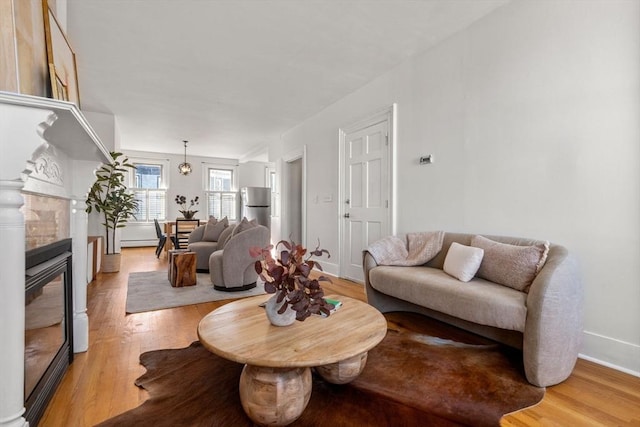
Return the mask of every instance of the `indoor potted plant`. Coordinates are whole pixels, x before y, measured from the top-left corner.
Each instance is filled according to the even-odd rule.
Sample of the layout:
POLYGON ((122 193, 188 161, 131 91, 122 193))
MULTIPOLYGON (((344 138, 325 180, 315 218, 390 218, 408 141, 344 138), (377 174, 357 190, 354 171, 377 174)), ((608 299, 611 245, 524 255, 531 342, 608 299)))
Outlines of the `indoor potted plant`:
POLYGON ((191 208, 199 204, 199 197, 197 196, 193 199, 190 200, 189 206, 187 206, 187 197, 180 195, 175 196, 175 201, 182 209, 178 211, 183 214, 184 219, 192 219, 198 211, 196 210, 192 210, 191 208))
POLYGON ((320 264, 310 258, 314 256, 330 255, 328 251, 317 246, 315 250, 308 252, 303 246, 291 241, 281 240, 276 246, 276 250, 281 244, 284 248, 279 254, 279 258, 273 258, 271 253, 272 245, 264 248, 254 247, 250 248, 251 256, 262 258, 254 263, 256 271, 264 282, 265 292, 276 294, 267 303, 265 307, 270 322, 278 326, 283 326, 292 323, 296 320, 303 321, 312 314, 322 314, 329 316, 334 305, 324 300, 324 293, 320 285, 321 281, 332 282, 329 278, 322 275, 315 279, 310 279, 309 275, 314 268, 322 269, 320 264), (285 319, 280 318, 274 314, 285 316, 285 319))
POLYGON ((105 255, 102 268, 102 272, 118 272, 120 267, 120 253, 115 253, 115 235, 117 229, 125 227, 129 219, 134 218, 138 208, 138 202, 135 197, 127 188, 125 184, 125 171, 136 169, 126 156, 119 160, 124 154, 117 152, 110 152, 113 163, 103 164, 96 174, 96 180, 89 191, 86 202, 87 206, 86 212, 90 213, 94 210, 102 215, 106 232, 105 255))

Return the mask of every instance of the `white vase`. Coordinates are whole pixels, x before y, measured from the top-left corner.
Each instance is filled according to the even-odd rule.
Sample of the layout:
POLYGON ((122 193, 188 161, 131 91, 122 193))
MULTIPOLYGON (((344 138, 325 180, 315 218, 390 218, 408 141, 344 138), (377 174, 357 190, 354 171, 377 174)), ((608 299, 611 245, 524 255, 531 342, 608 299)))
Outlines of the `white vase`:
POLYGON ((296 313, 289 305, 283 314, 279 314, 278 311, 286 302, 284 300, 280 303, 277 302, 277 294, 274 294, 267 302, 265 306, 265 310, 267 317, 271 323, 275 326, 286 326, 290 325, 294 323, 296 319, 296 313))

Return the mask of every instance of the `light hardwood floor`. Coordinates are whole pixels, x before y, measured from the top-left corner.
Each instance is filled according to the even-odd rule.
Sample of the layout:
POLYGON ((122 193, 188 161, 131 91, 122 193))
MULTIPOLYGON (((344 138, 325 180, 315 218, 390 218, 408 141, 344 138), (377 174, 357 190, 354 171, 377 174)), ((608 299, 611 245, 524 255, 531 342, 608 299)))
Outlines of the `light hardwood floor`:
MULTIPOLYGON (((196 327, 202 317, 226 302, 215 302, 144 313, 125 315, 125 306, 128 273, 135 271, 166 270, 167 261, 162 257, 156 260, 153 248, 123 249, 123 260, 121 272, 113 274, 101 274, 88 286, 88 313, 90 321, 89 352, 77 354, 43 417, 40 425, 46 427, 92 426, 102 421, 139 405, 147 398, 147 393, 134 385, 134 380, 145 372, 138 362, 139 354, 150 350, 185 347, 197 339, 196 327)), ((535 407, 504 417, 502 426, 640 426, 640 379, 584 360, 579 360, 573 375, 562 384, 548 388, 544 400, 535 407)), ((364 300, 363 286, 347 281, 335 279, 333 284, 326 285, 327 292, 341 294, 364 300)))

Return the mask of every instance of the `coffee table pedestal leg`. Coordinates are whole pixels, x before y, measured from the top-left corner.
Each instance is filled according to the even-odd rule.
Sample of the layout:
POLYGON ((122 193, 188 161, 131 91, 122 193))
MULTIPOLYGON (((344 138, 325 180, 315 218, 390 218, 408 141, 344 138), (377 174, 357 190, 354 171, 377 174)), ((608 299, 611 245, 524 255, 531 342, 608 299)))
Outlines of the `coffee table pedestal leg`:
POLYGON ((310 368, 274 368, 245 365, 242 372, 239 385, 240 399, 243 407, 248 416, 257 424, 266 425, 282 426, 290 424, 299 418, 309 402, 312 386, 312 380, 310 368))
POLYGON ((362 353, 362 354, 331 364, 316 367, 316 372, 322 376, 326 381, 335 384, 345 384, 350 382, 360 375, 366 364, 367 358, 367 352, 362 353))

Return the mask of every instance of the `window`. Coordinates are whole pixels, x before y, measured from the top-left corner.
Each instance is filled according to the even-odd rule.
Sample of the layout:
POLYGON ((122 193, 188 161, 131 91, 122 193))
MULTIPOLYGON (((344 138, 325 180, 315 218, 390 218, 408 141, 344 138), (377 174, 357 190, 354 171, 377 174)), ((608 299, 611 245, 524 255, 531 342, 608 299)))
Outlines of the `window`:
POLYGON ((144 162, 138 162, 132 159, 132 163, 136 166, 136 170, 130 174, 130 187, 139 203, 136 215, 136 221, 141 222, 150 222, 154 219, 161 221, 166 220, 166 191, 164 183, 164 165, 160 163, 144 162))
POLYGON ((237 192, 235 183, 236 175, 236 167, 223 165, 210 165, 204 168, 206 172, 205 181, 205 189, 207 200, 207 216, 213 216, 218 219, 226 217, 231 221, 236 221, 238 216, 237 192))

